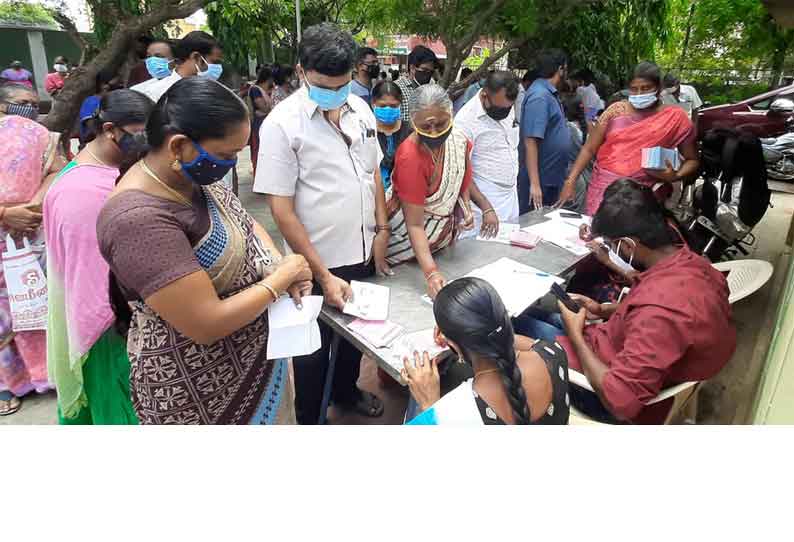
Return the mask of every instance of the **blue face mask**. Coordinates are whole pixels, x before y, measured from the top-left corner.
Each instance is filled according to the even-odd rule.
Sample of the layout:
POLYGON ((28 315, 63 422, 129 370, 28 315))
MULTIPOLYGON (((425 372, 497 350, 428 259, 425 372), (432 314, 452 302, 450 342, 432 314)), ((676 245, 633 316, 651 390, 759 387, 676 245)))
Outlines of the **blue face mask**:
POLYGON ((147 70, 152 77, 158 79, 162 79, 169 76, 171 73, 170 67, 170 62, 167 58, 155 57, 154 56, 146 58, 145 63, 147 70))
POLYGON ((215 183, 224 177, 237 163, 237 159, 227 160, 220 159, 210 154, 197 143, 192 141, 193 146, 200 154, 190 162, 180 162, 183 174, 190 180, 195 183, 201 185, 207 185, 215 183))
POLYGON ((632 106, 637 109, 646 109, 652 106, 658 101, 658 97, 655 91, 651 93, 635 95, 630 95, 628 99, 632 106))
POLYGON ((376 119, 384 125, 394 125, 400 117, 400 107, 380 106, 376 106, 373 111, 376 119))
POLYGON ((333 90, 316 87, 307 83, 309 98, 318 104, 319 108, 324 111, 329 111, 339 109, 347 100, 350 93, 351 82, 337 90, 333 90))
POLYGON ((198 64, 196 67, 198 76, 207 77, 214 80, 218 80, 223 72, 222 64, 212 64, 208 63, 204 57, 201 57, 207 67, 205 71, 200 71, 198 68, 198 64))

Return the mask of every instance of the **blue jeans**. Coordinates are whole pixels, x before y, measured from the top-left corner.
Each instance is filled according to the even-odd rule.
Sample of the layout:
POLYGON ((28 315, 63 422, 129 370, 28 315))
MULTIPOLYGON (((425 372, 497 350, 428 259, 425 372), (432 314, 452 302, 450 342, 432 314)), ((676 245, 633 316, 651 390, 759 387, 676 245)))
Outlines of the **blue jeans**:
MULTIPOLYGON (((515 333, 526 337, 554 342, 557 337, 567 335, 559 313, 549 312, 535 308, 530 308, 513 320, 515 333)), ((571 385, 569 391, 571 403, 576 409, 599 422, 613 424, 623 423, 615 418, 605 407, 596 394, 588 390, 571 385)))
POLYGON ((516 334, 535 339, 540 339, 554 342, 558 336, 567 336, 560 314, 546 311, 532 307, 517 317, 513 319, 513 325, 516 334))

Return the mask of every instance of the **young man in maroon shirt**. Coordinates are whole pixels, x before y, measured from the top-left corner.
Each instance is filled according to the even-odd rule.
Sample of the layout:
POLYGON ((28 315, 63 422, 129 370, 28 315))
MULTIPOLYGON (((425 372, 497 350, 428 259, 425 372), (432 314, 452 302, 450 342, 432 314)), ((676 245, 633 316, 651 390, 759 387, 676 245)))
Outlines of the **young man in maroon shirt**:
MULTIPOLYGON (((736 345, 736 332, 731 320, 731 309, 728 301, 729 291, 725 277, 704 258, 675 243, 676 235, 668 226, 661 207, 649 189, 629 180, 618 180, 608 189, 592 223, 592 236, 601 237, 625 260, 641 271, 630 291, 619 304, 600 304, 583 296, 572 295, 585 309, 575 313, 559 304, 564 331, 555 338, 567 352, 570 367, 585 374, 596 395, 572 386, 572 401, 577 408, 604 421, 629 421, 635 423, 662 423, 669 411, 671 400, 646 406, 661 390, 677 383, 706 380, 717 374, 732 356, 736 345), (586 325, 587 319, 605 318, 605 323, 586 325)), ((518 321, 517 332, 525 331, 528 336, 548 335, 553 329, 537 321, 527 325, 518 321)))

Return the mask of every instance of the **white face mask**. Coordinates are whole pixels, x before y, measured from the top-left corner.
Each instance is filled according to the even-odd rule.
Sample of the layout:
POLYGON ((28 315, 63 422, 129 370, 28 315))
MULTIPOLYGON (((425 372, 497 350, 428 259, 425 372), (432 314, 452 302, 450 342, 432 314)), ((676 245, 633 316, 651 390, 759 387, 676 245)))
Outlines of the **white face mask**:
POLYGON ((68 71, 67 65, 63 64, 54 64, 53 68, 56 72, 60 73, 64 73, 68 71))
POLYGON ((623 239, 619 239, 616 252, 609 249, 609 255, 610 261, 620 268, 625 273, 638 271, 632 266, 634 256, 634 250, 636 251, 636 246, 631 239, 627 239, 627 242, 630 242, 635 246, 627 263, 620 254, 620 250, 623 239))
POLYGON ((658 98, 656 91, 651 93, 635 95, 630 95, 628 99, 632 106, 637 109, 645 109, 651 107, 657 102, 658 98))

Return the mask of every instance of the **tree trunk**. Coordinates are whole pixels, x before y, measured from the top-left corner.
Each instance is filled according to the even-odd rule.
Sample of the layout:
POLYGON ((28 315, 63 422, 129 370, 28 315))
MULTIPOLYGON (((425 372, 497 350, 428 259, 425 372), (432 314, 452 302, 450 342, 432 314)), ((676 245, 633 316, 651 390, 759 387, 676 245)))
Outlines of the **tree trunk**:
POLYGON ((155 10, 119 24, 113 32, 110 38, 96 57, 86 64, 77 68, 66 80, 63 88, 53 103, 52 109, 43 122, 51 132, 62 132, 71 131, 83 100, 94 92, 96 76, 101 70, 118 71, 125 60, 128 51, 132 48, 137 37, 165 21, 189 16, 212 0, 164 0, 155 10))
POLYGON ((692 0, 689 11, 686 27, 685 36, 678 62, 678 68, 680 71, 682 67, 688 52, 691 35, 693 20, 696 8, 697 2, 696 0, 692 0))
POLYGON ((775 89, 779 84, 781 79, 785 61, 794 33, 790 31, 781 31, 781 35, 777 41, 777 46, 773 54, 771 65, 770 87, 775 89))

